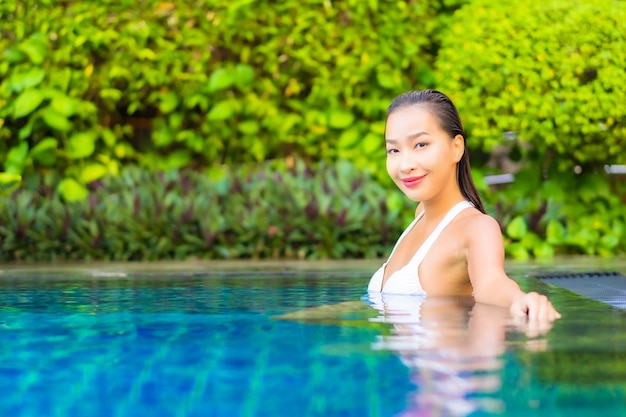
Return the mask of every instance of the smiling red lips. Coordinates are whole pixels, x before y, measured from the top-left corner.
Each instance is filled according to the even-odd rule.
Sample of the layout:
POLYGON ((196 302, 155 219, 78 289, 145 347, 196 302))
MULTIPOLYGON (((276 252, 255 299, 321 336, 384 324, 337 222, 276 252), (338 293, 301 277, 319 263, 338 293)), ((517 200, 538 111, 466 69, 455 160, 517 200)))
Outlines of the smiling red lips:
POLYGON ((422 181, 425 177, 425 175, 422 176, 412 177, 402 179, 403 184, 408 188, 412 188, 418 186, 422 181))

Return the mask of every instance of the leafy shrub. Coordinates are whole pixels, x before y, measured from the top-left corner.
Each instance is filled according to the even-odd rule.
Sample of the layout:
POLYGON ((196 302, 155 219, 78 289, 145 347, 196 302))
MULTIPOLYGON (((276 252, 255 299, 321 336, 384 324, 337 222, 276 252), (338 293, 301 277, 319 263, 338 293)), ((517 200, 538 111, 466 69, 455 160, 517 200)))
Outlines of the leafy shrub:
POLYGON ((491 213, 503 224, 505 239, 505 248, 508 256, 519 259, 538 258, 550 258, 556 255, 589 255, 612 256, 626 253, 626 213, 623 209, 626 199, 626 186, 623 176, 614 176, 599 172, 586 171, 574 176, 568 172, 553 175, 546 181, 542 172, 531 166, 516 174, 515 184, 492 191, 486 196, 491 213))
POLYGON ((561 170, 578 165, 602 166, 607 163, 626 163, 626 131, 626 81, 624 40, 626 36, 626 2, 614 0, 601 0, 592 2, 567 0, 493 1, 475 0, 457 11, 452 25, 443 39, 437 62, 437 86, 450 94, 456 102, 473 140, 480 143, 487 152, 504 141, 504 135, 516 136, 519 142, 517 151, 538 162, 538 169, 554 165, 561 170))
MULTIPOLYGON (((383 186, 371 176, 347 162, 306 164, 300 160, 215 168, 207 174, 187 169, 158 172, 135 166, 124 167, 118 176, 106 176, 90 184, 91 193, 87 199, 66 203, 57 191, 61 176, 53 171, 44 174, 25 177, 21 188, 0 199, 0 261, 39 261, 68 259, 127 260, 151 260, 205 258, 214 259, 320 259, 375 258, 387 255, 400 233, 413 216, 415 207, 399 190, 383 186)), ((626 253, 626 216, 622 209, 626 199, 626 187, 620 178, 587 173, 579 176, 578 183, 563 187, 554 182, 546 182, 533 170, 519 172, 517 185, 484 191, 483 196, 489 212, 503 225, 507 255, 517 258, 580 254, 606 256, 626 253)))
POLYGON ((369 176, 345 161, 330 165, 323 162, 315 169, 299 161, 290 164, 275 162, 254 167, 216 168, 208 175, 189 170, 173 170, 158 173, 136 167, 125 167, 119 176, 106 176, 90 185, 92 191, 87 199, 65 204, 56 190, 61 177, 53 173, 25 178, 22 188, 0 201, 0 261, 36 261, 62 259, 147 260, 204 258, 219 259, 258 258, 286 258, 307 259, 330 258, 375 258, 387 253, 415 208, 397 192, 391 194, 369 176))
POLYGON ((464 0, 391 2, 343 0, 330 2, 318 0, 276 2, 271 0, 226 2, 214 0, 181 1, 136 0, 73 1, 49 0, 36 2, 9 0, 0 3, 1 32, 0 46, 5 52, 0 67, 0 155, 7 173, 28 174, 41 167, 57 168, 62 173, 61 192, 70 201, 87 197, 86 184, 119 171, 121 162, 162 169, 261 161, 297 155, 309 160, 348 158, 361 167, 380 168, 373 155, 382 154, 382 118, 390 97, 402 90, 428 84, 432 80, 431 67, 437 43, 438 14, 448 15, 464 0))

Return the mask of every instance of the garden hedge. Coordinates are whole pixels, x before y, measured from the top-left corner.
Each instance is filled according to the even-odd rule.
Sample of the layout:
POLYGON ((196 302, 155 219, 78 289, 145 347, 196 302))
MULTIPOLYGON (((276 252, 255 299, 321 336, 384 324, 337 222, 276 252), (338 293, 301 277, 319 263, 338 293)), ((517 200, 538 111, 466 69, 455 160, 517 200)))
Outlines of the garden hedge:
MULTIPOLYGON (((372 176, 348 162, 321 163, 315 168, 301 160, 287 160, 261 164, 217 167, 205 174, 191 169, 158 171, 134 166, 124 167, 118 176, 107 175, 91 183, 89 198, 66 203, 57 188, 62 177, 54 171, 26 177, 20 189, 0 199, 0 261, 107 260, 228 259, 339 259, 379 258, 387 256, 398 236, 414 215, 415 203, 405 198, 397 188, 384 187, 372 176)), ((626 253, 626 214, 619 196, 626 196, 626 184, 622 179, 589 174, 580 178, 581 192, 576 192, 577 184, 558 190, 549 183, 541 183, 540 177, 528 171, 522 179, 528 188, 519 195, 519 187, 501 186, 483 193, 487 209, 503 226, 507 254, 518 259, 578 254, 611 256, 626 253)))
POLYGON ((250 166, 214 168, 209 175, 188 169, 159 172, 138 167, 125 167, 118 176, 106 176, 90 184, 91 191, 88 199, 66 203, 56 189, 61 177, 53 172, 27 177, 19 190, 0 200, 0 261, 98 260, 233 259, 317 259, 376 258, 386 254, 416 208, 398 192, 391 192, 348 162, 322 163, 315 171, 299 160, 250 166))
POLYGON ((296 156, 313 161, 347 159, 362 167, 382 168, 382 140, 384 110, 393 96, 405 89, 423 87, 432 82, 432 67, 441 23, 464 1, 417 0, 404 2, 369 0, 307 1, 129 0, 4 0, 0 5, 0 47, 5 53, 0 65, 0 157, 7 173, 27 174, 46 166, 62 172, 61 192, 69 201, 87 197, 87 184, 108 174, 117 174, 122 164, 131 163, 158 169, 213 166, 296 156))
POLYGON ((577 165, 584 167, 626 163, 626 23, 626 3, 618 0, 601 0, 590 2, 582 0, 556 0, 500 1, 474 0, 458 10, 448 31, 444 36, 437 60, 437 85, 455 99, 473 143, 488 152, 511 139, 516 139, 518 151, 531 159, 540 160, 539 169, 570 170, 577 165))

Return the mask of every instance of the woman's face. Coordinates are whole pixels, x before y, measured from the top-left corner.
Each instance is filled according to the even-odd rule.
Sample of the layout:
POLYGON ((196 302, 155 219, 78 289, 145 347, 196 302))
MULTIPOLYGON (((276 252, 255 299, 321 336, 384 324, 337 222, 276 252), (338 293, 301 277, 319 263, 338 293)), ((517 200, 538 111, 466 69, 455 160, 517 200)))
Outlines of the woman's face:
POLYGON ((399 188, 411 199, 415 201, 426 201, 431 199, 447 187, 458 187, 456 177, 456 166, 463 154, 464 144, 461 134, 452 139, 441 127, 438 122, 427 108, 419 105, 414 105, 395 110, 387 119, 385 136, 387 156, 387 169, 390 176, 399 188))

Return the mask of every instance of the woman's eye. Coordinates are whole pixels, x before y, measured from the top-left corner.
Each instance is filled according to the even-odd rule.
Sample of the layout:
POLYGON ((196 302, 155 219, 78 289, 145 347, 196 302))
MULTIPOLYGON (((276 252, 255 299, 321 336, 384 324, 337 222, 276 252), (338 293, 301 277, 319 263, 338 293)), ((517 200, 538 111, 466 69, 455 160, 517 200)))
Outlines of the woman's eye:
POLYGON ((417 149, 420 149, 426 147, 427 145, 427 144, 423 142, 420 142, 415 145, 416 150, 417 149))
POLYGON ((387 154, 394 154, 398 152, 398 150, 394 148, 391 148, 386 150, 387 154))

